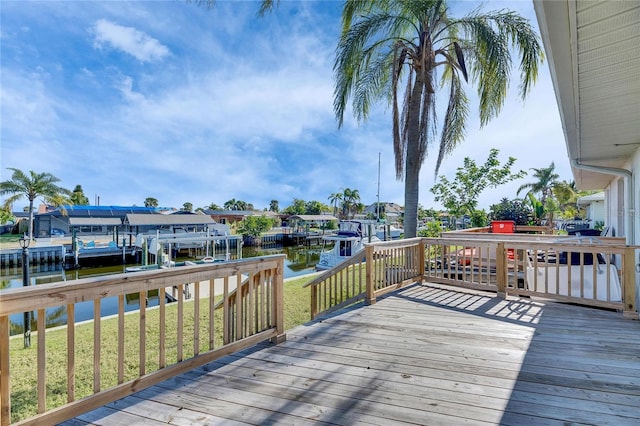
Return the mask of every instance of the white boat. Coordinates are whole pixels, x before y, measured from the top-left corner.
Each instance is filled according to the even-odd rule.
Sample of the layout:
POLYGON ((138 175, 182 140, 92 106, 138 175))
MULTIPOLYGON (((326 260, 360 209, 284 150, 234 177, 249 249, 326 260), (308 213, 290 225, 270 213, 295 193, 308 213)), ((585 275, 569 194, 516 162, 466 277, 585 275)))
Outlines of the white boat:
MULTIPOLYGON (((136 272, 140 270, 155 269, 161 269, 176 266, 183 266, 184 262, 177 264, 171 257, 174 248, 178 249, 186 247, 201 247, 205 254, 204 258, 196 263, 222 262, 242 258, 242 237, 238 235, 231 235, 206 232, 206 233, 197 232, 163 233, 157 230, 155 234, 137 234, 135 246, 140 249, 143 265, 127 268, 127 272, 136 272), (235 247, 235 257, 230 250, 235 247)), ((187 262, 193 264, 195 262, 187 262)))
POLYGON ((316 270, 320 271, 330 269, 342 262, 350 258, 355 254, 364 249, 366 243, 372 242, 381 241, 372 231, 369 235, 369 229, 375 229, 375 227, 365 221, 351 220, 339 222, 339 229, 337 234, 328 235, 323 237, 323 243, 324 247, 320 255, 319 261, 316 265, 316 270))
POLYGON ((390 225, 381 224, 377 227, 376 236, 381 240, 400 239, 403 230, 390 225))

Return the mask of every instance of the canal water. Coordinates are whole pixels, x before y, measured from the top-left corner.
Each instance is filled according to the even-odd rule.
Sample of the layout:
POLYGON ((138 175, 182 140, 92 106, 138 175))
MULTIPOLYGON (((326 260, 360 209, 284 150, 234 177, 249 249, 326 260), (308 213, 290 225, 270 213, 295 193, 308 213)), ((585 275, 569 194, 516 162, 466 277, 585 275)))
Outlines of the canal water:
MULTIPOLYGON (((264 249, 257 247, 243 247, 243 258, 248 258, 276 254, 285 254, 284 277, 286 279, 311 273, 315 271, 315 265, 319 260, 321 248, 293 247, 285 247, 264 249)), ((30 285, 37 285, 58 282, 67 282, 79 279, 124 273, 126 268, 134 265, 126 265, 104 266, 65 270, 61 264, 45 264, 43 265, 32 265, 30 271, 30 285)), ((3 268, 0 274, 0 289, 23 287, 21 267, 3 268)), ((66 305, 46 310, 46 328, 65 325, 67 321, 66 305)), ((75 304, 76 323, 93 319, 93 300, 75 304)), ((118 304, 116 296, 101 300, 101 317, 109 316, 118 313, 118 304)), ((23 313, 10 316, 10 331, 12 335, 23 333, 24 324, 23 313)), ((139 309, 139 297, 137 293, 125 296, 125 312, 139 309)), ((157 292, 148 295, 147 306, 155 306, 159 304, 157 292)), ((36 312, 32 312, 31 330, 36 330, 36 312)), ((177 261, 189 259, 178 258, 177 261)))

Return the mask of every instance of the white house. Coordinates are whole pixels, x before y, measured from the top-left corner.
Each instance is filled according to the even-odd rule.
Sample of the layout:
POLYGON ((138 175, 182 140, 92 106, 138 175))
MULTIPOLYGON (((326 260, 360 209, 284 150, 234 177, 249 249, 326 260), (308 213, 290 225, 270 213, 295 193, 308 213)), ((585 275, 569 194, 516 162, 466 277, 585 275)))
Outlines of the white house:
MULTIPOLYGON (((534 0, 534 7, 539 25, 553 82, 562 122, 567 150, 577 188, 585 190, 605 190, 605 225, 611 227, 617 236, 625 236, 628 245, 640 245, 640 202, 638 193, 640 189, 640 0, 593 1, 579 0, 534 0)), ((636 294, 640 297, 640 267, 636 266, 636 294)), ((640 265, 640 252, 636 249, 636 263, 640 265)))
POLYGON ((591 226, 594 227, 599 222, 607 223, 605 204, 605 192, 598 192, 596 193, 584 196, 577 199, 577 205, 586 210, 586 217, 590 222, 591 226))

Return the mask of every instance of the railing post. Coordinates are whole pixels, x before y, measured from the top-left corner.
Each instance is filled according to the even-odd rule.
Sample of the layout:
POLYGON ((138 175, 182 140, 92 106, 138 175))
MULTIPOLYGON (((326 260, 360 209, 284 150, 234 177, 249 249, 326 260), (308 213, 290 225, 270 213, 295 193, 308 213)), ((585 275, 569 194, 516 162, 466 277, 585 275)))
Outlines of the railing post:
POLYGON ((311 292, 311 306, 310 311, 312 321, 316 317, 318 309, 317 305, 318 303, 318 285, 312 285, 310 290, 311 292))
POLYGON ((506 258, 506 254, 504 242, 498 242, 496 250, 496 262, 497 296, 499 297, 506 298, 507 295, 506 290, 506 283, 507 273, 506 269, 507 265, 506 258))
POLYGON ((366 260, 365 264, 366 274, 366 290, 365 305, 371 305, 376 303, 375 295, 373 269, 373 254, 374 248, 371 244, 365 247, 365 256, 366 260))
POLYGON ((624 298, 623 302, 624 304, 623 315, 625 318, 636 319, 640 319, 636 304, 635 261, 635 250, 633 247, 629 247, 624 250, 623 267, 623 272, 624 298))
POLYGON ((283 281, 284 259, 282 258, 278 260, 278 267, 277 267, 274 279, 274 303, 275 323, 277 336, 271 339, 271 342, 276 344, 284 342, 286 340, 286 336, 284 328, 284 300, 283 281))
POLYGON ((419 251, 418 256, 418 263, 420 284, 421 284, 425 281, 426 259, 426 248, 425 239, 421 238, 418 248, 419 251))
POLYGON ((11 422, 10 389, 10 367, 9 356, 10 352, 9 339, 10 332, 9 325, 9 316, 0 316, 0 425, 5 426, 9 425, 11 422))

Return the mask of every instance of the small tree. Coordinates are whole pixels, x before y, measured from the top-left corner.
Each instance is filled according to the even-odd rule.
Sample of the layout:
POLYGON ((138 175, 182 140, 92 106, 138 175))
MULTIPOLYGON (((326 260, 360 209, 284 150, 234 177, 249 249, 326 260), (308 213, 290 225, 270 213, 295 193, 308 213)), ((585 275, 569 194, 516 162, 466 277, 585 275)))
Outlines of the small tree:
POLYGON ((74 205, 89 205, 89 200, 84 193, 82 188, 80 184, 76 185, 71 194, 70 199, 71 203, 74 205))
POLYGON ((499 204, 495 204, 490 207, 489 220, 513 220, 516 225, 527 225, 531 223, 532 213, 531 209, 520 199, 510 200, 506 198, 502 198, 499 204))
POLYGON ((436 238, 440 236, 442 231, 442 226, 441 222, 437 221, 430 221, 426 223, 425 227, 420 229, 418 232, 418 236, 423 237, 427 237, 436 238))
POLYGON ((271 200, 270 202, 269 211, 274 212, 279 212, 279 204, 278 200, 271 200))
POLYGON ((321 214, 324 207, 323 203, 322 203, 318 201, 307 201, 305 205, 305 214, 310 215, 317 215, 321 214))
POLYGON ((247 216, 238 224, 237 231, 240 234, 246 237, 250 237, 255 238, 259 237, 262 233, 267 231, 272 228, 275 224, 275 220, 264 216, 247 216))
POLYGON ((306 203, 304 200, 295 198, 297 199, 294 199, 291 205, 286 208, 285 207, 284 213, 292 215, 298 215, 305 214, 306 210, 306 203))
POLYGON ((15 217, 7 206, 4 206, 0 207, 0 224, 5 224, 9 222, 15 222, 15 217))
POLYGON ((474 210, 471 214, 470 221, 471 219, 471 226, 474 227, 484 227, 488 225, 488 217, 487 213, 483 210, 474 210))
POLYGON ((193 204, 189 202, 185 202, 182 209, 183 211, 192 212, 193 210, 193 204))
POLYGON ((516 179, 521 178, 526 175, 526 171, 511 172, 511 168, 517 159, 510 157, 503 166, 497 158, 499 150, 492 148, 484 166, 478 167, 470 157, 465 157, 463 166, 457 169, 455 181, 451 182, 444 176, 440 176, 438 183, 431 188, 431 192, 435 195, 435 201, 440 201, 454 218, 465 215, 471 215, 476 209, 480 194, 487 188, 493 188, 516 179))

